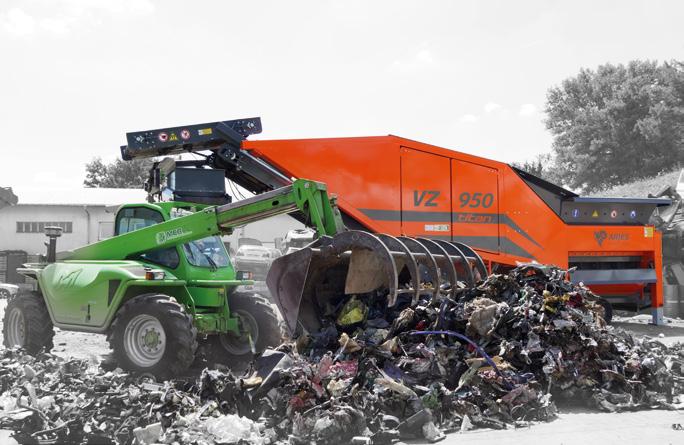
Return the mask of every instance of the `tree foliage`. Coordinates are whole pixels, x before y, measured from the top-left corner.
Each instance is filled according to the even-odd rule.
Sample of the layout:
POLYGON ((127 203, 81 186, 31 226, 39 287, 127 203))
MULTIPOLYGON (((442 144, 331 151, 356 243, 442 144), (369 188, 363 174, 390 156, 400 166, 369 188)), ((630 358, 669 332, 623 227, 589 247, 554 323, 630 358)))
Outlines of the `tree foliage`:
POLYGON ((543 153, 538 155, 531 159, 526 160, 519 162, 513 162, 509 165, 558 185, 564 184, 565 182, 556 166, 554 157, 552 153, 543 153))
POLYGON ((149 171, 154 161, 149 159, 125 161, 118 159, 112 163, 106 164, 99 158, 94 158, 92 161, 86 164, 86 176, 84 182, 84 187, 97 188, 142 188, 144 182, 148 177, 149 171))
POLYGON ((633 61, 626 65, 603 64, 596 70, 582 69, 577 76, 567 79, 559 86, 551 88, 547 93, 546 126, 554 136, 553 148, 556 172, 566 186, 588 192, 654 175, 673 168, 684 160, 684 66, 682 62, 659 63, 647 61, 633 61))
POLYGON ((513 162, 509 165, 531 174, 552 182, 561 182, 554 165, 552 155, 549 153, 542 153, 531 159, 518 162, 513 162))

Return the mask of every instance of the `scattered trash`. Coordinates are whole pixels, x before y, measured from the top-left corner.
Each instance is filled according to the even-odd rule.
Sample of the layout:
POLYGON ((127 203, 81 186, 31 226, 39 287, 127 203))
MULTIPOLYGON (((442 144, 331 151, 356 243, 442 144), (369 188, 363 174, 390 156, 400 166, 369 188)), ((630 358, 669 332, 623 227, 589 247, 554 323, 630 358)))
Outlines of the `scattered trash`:
POLYGON ((198 377, 157 383, 147 378, 94 367, 86 360, 66 360, 46 353, 33 357, 18 350, 0 349, 0 428, 11 429, 19 443, 129 444, 133 443, 222 444, 239 443, 272 444, 350 443, 362 445, 382 445, 418 438, 434 443, 445 438, 445 433, 480 428, 503 429, 556 418, 556 403, 579 403, 607 412, 680 406, 684 390, 684 344, 668 347, 647 337, 641 339, 609 326, 602 319, 603 308, 587 288, 567 282, 562 269, 526 263, 505 275, 492 275, 475 288, 446 289, 436 297, 425 295, 412 302, 413 295, 400 295, 395 306, 387 307, 385 298, 377 293, 329 298, 321 309, 321 328, 259 356, 243 376, 237 377, 227 371, 205 369, 198 377))

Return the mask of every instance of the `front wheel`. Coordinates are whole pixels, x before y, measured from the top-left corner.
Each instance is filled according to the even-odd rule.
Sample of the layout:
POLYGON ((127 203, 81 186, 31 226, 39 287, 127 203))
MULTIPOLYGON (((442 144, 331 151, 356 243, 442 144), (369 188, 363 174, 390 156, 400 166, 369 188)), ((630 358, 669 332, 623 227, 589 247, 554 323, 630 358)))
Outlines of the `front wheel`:
POLYGON ((53 347, 54 328, 51 319, 41 294, 34 292, 29 293, 22 293, 9 300, 5 309, 2 332, 4 346, 9 347, 20 346, 30 354, 34 355, 44 349, 48 353, 53 347))
POLYGON ((197 331, 193 324, 192 317, 186 312, 184 307, 169 296, 158 294, 149 294, 135 297, 125 303, 119 310, 108 335, 108 340, 118 364, 123 368, 135 372, 152 374, 162 379, 182 374, 193 362, 197 345, 196 339, 197 331))
POLYGON ((6 289, 0 289, 0 299, 9 299, 11 295, 11 293, 6 289))
POLYGON ((230 312, 238 319, 239 333, 228 333, 215 336, 211 340, 218 355, 214 357, 215 361, 231 366, 241 366, 253 358, 253 352, 260 353, 269 347, 278 346, 282 341, 282 333, 276 312, 273 307, 267 299, 257 294, 241 293, 236 292, 229 297, 230 312))

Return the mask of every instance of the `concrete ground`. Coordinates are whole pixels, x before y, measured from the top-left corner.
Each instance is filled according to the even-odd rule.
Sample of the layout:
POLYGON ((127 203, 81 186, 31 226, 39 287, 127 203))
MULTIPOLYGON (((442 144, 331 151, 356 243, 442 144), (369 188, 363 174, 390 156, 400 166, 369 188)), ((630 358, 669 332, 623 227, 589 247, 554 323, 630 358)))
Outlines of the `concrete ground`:
POLYGON ((561 409, 560 417, 552 422, 535 424, 527 428, 494 431, 480 430, 451 434, 441 443, 445 445, 466 444, 491 444, 504 445, 508 444, 569 445, 617 444, 622 445, 644 445, 648 444, 669 445, 680 445, 684 443, 684 431, 673 430, 672 425, 677 423, 684 424, 684 411, 672 411, 656 410, 615 414, 594 412, 565 412, 561 409))
MULTIPOLYGON (((558 420, 547 423, 535 423, 529 427, 499 431, 489 430, 479 430, 449 434, 441 443, 446 445, 467 444, 524 444, 563 445, 612 444, 627 445, 662 444, 679 445, 684 444, 684 430, 673 430, 673 424, 680 424, 684 426, 684 410, 673 411, 655 410, 616 414, 574 409, 565 409, 561 406, 558 420)), ((86 359, 97 362, 110 352, 104 336, 73 332, 68 332, 57 329, 54 341, 55 346, 53 353, 58 355, 86 359)), ((649 325, 650 315, 635 315, 623 312, 620 316, 616 316, 613 326, 625 329, 636 335, 647 335, 653 337, 666 344, 684 342, 684 320, 676 320, 668 319, 664 326, 649 325)), ((0 430, 0 444, 15 444, 8 432, 0 430)), ((4 313, 6 300, 0 300, 0 320, 4 313)))

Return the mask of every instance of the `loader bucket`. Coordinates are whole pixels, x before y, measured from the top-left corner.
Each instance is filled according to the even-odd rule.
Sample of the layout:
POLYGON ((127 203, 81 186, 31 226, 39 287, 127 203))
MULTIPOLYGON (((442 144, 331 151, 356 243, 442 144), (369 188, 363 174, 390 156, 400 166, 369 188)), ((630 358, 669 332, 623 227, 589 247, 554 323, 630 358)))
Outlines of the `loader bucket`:
POLYGON ((345 295, 371 294, 386 297, 388 306, 395 306, 399 295, 406 294, 415 302, 421 297, 436 298, 440 295, 452 297, 460 280, 473 287, 477 281, 486 277, 486 270, 479 256, 471 249, 457 243, 419 238, 398 237, 353 230, 340 233, 332 237, 324 236, 300 250, 274 260, 267 277, 267 285, 282 314, 291 336, 295 334, 300 326, 307 331, 312 332, 320 328, 320 320, 326 312, 328 300, 345 295))

